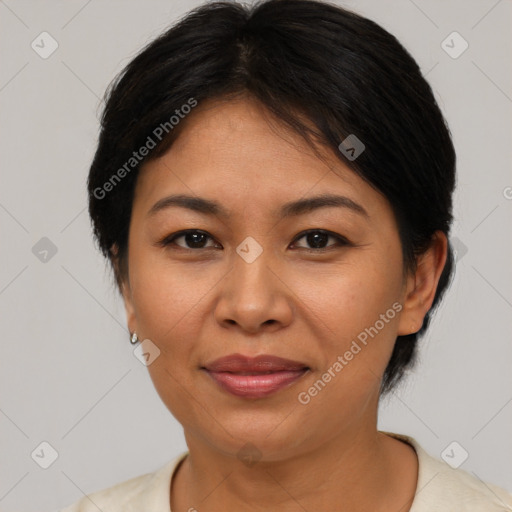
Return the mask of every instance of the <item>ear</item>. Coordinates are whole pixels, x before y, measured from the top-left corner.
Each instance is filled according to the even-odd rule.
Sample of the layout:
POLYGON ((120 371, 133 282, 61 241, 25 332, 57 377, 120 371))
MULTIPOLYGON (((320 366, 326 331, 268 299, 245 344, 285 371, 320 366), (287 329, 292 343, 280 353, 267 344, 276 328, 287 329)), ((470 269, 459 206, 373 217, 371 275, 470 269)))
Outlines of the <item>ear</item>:
POLYGON ((403 300, 403 309, 400 317, 397 334, 401 336, 417 332, 421 327, 425 316, 431 308, 436 292, 438 283, 447 258, 447 253, 448 243, 446 235, 440 231, 436 231, 433 236, 431 244, 428 250, 417 258, 417 266, 416 271, 408 276, 405 285, 405 296, 403 300))
POLYGON ((118 248, 116 244, 113 244, 110 250, 116 280, 122 296, 126 312, 128 329, 131 334, 136 330, 136 323, 135 310, 132 296, 132 292, 127 272, 126 275, 121 271, 118 255, 118 248))

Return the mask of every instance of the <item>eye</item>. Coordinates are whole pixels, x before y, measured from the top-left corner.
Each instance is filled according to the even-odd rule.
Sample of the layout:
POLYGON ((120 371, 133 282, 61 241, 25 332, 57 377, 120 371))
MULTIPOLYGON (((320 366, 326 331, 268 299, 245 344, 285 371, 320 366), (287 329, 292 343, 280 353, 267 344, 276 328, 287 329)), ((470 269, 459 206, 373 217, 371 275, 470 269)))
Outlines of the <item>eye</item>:
POLYGON ((298 240, 305 238, 308 244, 313 247, 312 249, 307 247, 298 247, 310 252, 320 252, 329 250, 338 246, 343 246, 350 245, 349 241, 340 235, 324 230, 309 230, 298 235, 294 243, 298 240), (337 243, 325 246, 329 239, 329 238, 334 239, 337 243))
MULTIPOLYGON (((337 247, 350 245, 349 241, 340 235, 328 231, 318 230, 310 230, 300 233, 295 239, 292 245, 296 246, 298 240, 304 239, 312 248, 298 246, 298 248, 310 252, 317 253, 330 250, 337 247), (326 245, 329 239, 335 240, 335 244, 326 245)), ((210 235, 203 231, 199 230, 184 230, 165 237, 157 244, 163 247, 175 246, 187 250, 194 250, 215 248, 220 246, 220 244, 207 246, 207 242, 215 240, 210 235), (182 243, 177 243, 178 240, 182 240, 182 243)))
POLYGON ((214 247, 212 246, 207 246, 206 243, 209 240, 213 240, 213 238, 205 232, 198 230, 184 230, 168 236, 159 242, 158 244, 165 247, 174 245, 184 249, 188 249, 192 250, 197 249, 206 249, 214 247), (175 241, 182 239, 186 246, 175 241))

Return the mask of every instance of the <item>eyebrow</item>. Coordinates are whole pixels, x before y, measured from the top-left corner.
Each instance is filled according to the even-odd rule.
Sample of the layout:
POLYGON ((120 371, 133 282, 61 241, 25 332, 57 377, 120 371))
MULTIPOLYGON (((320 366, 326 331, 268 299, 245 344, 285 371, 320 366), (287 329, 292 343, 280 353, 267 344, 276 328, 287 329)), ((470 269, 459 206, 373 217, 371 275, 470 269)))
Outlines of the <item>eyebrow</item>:
MULTIPOLYGON (((297 216, 322 208, 330 207, 347 208, 364 217, 369 218, 367 211, 359 204, 345 196, 326 194, 315 196, 286 203, 277 210, 277 216, 283 218, 297 216)), ((165 197, 156 202, 148 212, 147 216, 152 216, 165 209, 172 207, 179 207, 191 210, 206 215, 221 217, 227 219, 231 218, 231 214, 218 203, 215 201, 202 198, 180 194, 165 197)))

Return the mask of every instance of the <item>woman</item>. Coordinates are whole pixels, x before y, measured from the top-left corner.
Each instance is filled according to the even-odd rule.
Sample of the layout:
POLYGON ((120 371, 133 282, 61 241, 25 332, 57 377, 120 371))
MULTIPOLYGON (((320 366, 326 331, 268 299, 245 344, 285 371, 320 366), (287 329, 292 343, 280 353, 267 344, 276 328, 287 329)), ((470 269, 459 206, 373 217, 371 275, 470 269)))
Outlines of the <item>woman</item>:
POLYGON ((448 238, 455 181, 455 155, 450 135, 430 88, 413 59, 393 36, 371 21, 330 4, 305 0, 268 0, 250 8, 233 3, 211 3, 196 10, 144 49, 128 66, 109 90, 98 148, 89 174, 89 209, 99 247, 110 262, 125 303, 129 330, 162 400, 184 428, 188 451, 158 470, 88 496, 64 511, 219 511, 244 510, 501 511, 512 505, 512 497, 505 491, 429 456, 413 438, 377 431, 378 398, 393 389, 414 361, 416 346, 448 284, 454 261, 448 238))

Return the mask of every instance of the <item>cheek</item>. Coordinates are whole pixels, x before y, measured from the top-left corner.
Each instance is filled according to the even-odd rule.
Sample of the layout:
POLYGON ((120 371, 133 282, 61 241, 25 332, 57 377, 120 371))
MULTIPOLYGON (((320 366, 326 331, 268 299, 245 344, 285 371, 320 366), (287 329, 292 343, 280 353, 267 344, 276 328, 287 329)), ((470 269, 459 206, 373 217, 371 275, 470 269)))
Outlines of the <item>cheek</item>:
POLYGON ((324 273, 321 283, 311 275, 302 280, 297 294, 318 320, 318 328, 311 334, 315 340, 322 365, 315 369, 314 378, 299 390, 298 401, 307 413, 306 422, 310 422, 311 431, 318 432, 317 417, 332 416, 332 410, 336 411, 336 420, 331 419, 323 423, 326 437, 358 420, 378 398, 380 381, 392 351, 396 337, 400 306, 396 272, 384 267, 363 264, 331 275, 324 273))
POLYGON ((212 290, 219 278, 215 272, 209 271, 199 265, 189 266, 149 255, 142 254, 134 256, 131 275, 133 295, 139 328, 144 336, 155 339, 167 345, 169 341, 182 336, 186 331, 193 332, 200 328, 199 315, 201 308, 202 301, 207 300, 208 292, 212 290))
POLYGON ((132 290, 137 320, 137 327, 144 339, 149 339, 159 347, 161 353, 147 368, 157 393, 173 415, 186 423, 200 415, 201 410, 196 410, 190 394, 194 387, 194 375, 198 372, 194 364, 198 341, 202 338, 201 334, 205 320, 204 306, 219 277, 193 269, 185 269, 184 265, 170 264, 147 255, 138 255, 133 257, 131 270, 132 290))
POLYGON ((368 251, 354 264, 341 266, 333 271, 318 273, 304 272, 302 277, 296 280, 295 292, 304 304, 304 310, 309 311, 312 318, 317 319, 316 326, 311 335, 317 344, 320 365, 316 379, 325 376, 325 388, 321 383, 316 387, 322 391, 315 395, 315 389, 311 390, 318 407, 328 406, 330 400, 341 401, 355 414, 355 409, 369 397, 373 395, 390 357, 396 337, 400 310, 401 268, 392 261, 381 259, 368 251))
POLYGON ((289 286, 304 305, 314 316, 320 320, 318 327, 332 332, 335 336, 342 335, 342 339, 355 336, 366 327, 372 325, 400 298, 401 282, 399 271, 392 263, 387 264, 368 258, 361 258, 359 262, 348 265, 343 265, 322 271, 305 271, 294 277, 290 275, 287 283, 294 283, 289 286))

